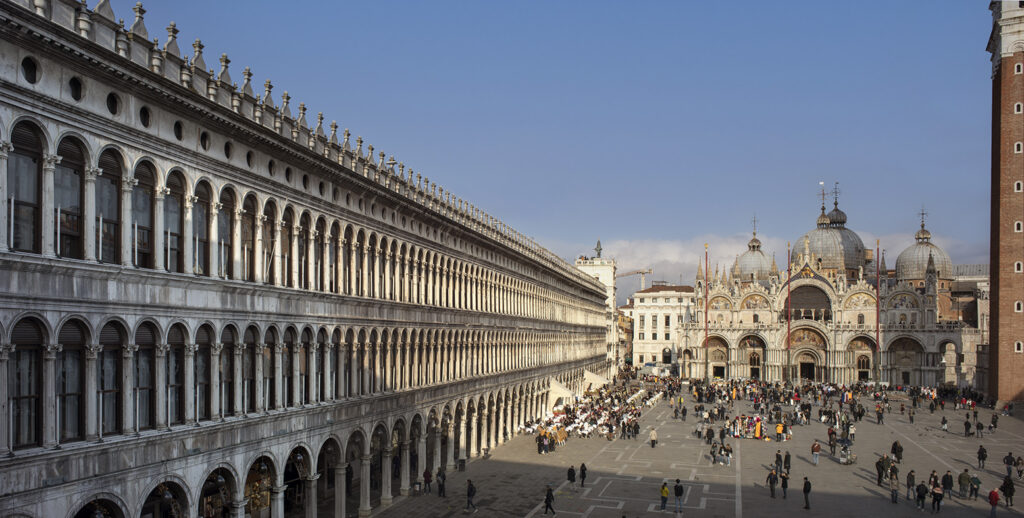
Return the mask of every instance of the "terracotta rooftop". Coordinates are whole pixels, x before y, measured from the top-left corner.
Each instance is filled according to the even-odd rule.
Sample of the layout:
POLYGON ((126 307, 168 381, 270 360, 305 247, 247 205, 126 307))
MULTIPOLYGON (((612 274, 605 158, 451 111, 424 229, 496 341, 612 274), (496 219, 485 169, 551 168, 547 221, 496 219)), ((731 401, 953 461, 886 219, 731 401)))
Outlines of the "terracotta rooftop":
POLYGON ((635 293, 637 294, 645 294, 667 292, 674 292, 693 293, 695 289, 691 286, 681 285, 655 285, 635 293))

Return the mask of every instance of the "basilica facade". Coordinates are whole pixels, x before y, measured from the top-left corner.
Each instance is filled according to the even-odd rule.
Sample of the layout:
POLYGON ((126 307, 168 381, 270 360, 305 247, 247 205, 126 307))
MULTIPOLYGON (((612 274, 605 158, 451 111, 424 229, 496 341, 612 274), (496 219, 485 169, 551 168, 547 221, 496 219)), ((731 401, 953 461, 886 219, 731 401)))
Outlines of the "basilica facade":
POLYGON ((828 214, 823 203, 814 228, 796 240, 783 269, 763 250, 755 232, 745 252, 729 267, 712 272, 699 265, 694 288, 695 313, 679 325, 672 358, 684 376, 699 378, 751 378, 771 381, 802 380, 848 384, 860 381, 905 385, 933 385, 949 383, 972 387, 981 382, 978 370, 978 354, 984 338, 977 312, 986 313, 988 282, 975 282, 966 294, 948 255, 932 241, 923 219, 913 244, 900 253, 893 271, 846 225, 847 217, 836 201, 828 214))
POLYGON ((108 1, 18 0, 0 2, 0 421, 0 515, 20 518, 318 516, 364 516, 408 494, 425 470, 453 469, 514 437, 521 425, 608 372, 606 287, 485 212, 397 162, 283 95, 274 95, 269 79, 258 89, 248 68, 233 76, 226 53, 208 67, 200 40, 183 52, 172 22, 162 43, 148 32, 141 3, 120 24, 108 1))

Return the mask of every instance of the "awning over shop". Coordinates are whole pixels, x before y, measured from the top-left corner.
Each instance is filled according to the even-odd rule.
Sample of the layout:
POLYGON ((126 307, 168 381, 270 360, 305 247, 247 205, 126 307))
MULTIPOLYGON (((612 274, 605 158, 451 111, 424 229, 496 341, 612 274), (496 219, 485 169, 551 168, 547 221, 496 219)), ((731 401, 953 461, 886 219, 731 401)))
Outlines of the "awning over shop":
POLYGON ((558 381, 556 378, 552 377, 549 383, 549 394, 548 401, 551 406, 547 410, 549 411, 556 406, 568 404, 575 402, 575 395, 570 389, 558 381))
POLYGON ((585 387, 589 387, 590 390, 595 390, 600 387, 609 383, 609 380, 605 377, 592 372, 588 370, 584 369, 584 383, 585 387))

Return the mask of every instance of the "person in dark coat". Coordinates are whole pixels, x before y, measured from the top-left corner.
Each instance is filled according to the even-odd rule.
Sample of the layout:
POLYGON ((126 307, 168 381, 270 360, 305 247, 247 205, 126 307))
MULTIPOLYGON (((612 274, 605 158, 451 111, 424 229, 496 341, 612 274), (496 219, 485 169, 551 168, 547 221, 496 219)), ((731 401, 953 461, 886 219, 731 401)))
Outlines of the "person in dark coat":
POLYGON ((770 497, 775 499, 775 488, 779 481, 779 477, 774 469, 767 475, 766 482, 770 490, 770 497))
POLYGON ((1003 494, 1007 507, 1013 507, 1013 497, 1015 490, 1014 483, 1010 475, 1005 477, 1001 486, 1000 485, 1000 490, 1003 494))
POLYGON ((787 493, 789 477, 788 472, 784 471, 779 474, 779 477, 781 482, 780 486, 782 490, 783 498, 786 499, 787 497, 787 493))
POLYGON ((929 490, 926 484, 922 481, 917 485, 916 490, 916 503, 919 510, 923 510, 925 505, 926 498, 929 493, 929 490))
POLYGON ((580 485, 581 488, 585 486, 585 481, 587 474, 587 468, 585 463, 581 463, 579 471, 580 485))
POLYGON ((788 449, 784 456, 783 462, 783 466, 784 470, 787 474, 790 472, 791 468, 791 455, 788 449))
POLYGON ((446 497, 445 489, 446 475, 444 470, 439 466, 435 478, 438 490, 437 493, 439 497, 446 497))
POLYGON ((804 510, 810 510, 809 501, 809 495, 811 491, 811 484, 806 476, 804 477, 803 490, 803 494, 805 502, 804 510))
POLYGON ((576 492, 575 482, 576 478, 576 472, 573 466, 570 466, 567 471, 567 480, 571 489, 576 492))
POLYGON ((880 458, 876 461, 875 465, 877 477, 876 485, 881 486, 882 482, 885 472, 884 459, 880 458))
POLYGON ((556 515, 553 505, 554 498, 552 489, 549 484, 546 489, 546 492, 544 500, 545 506, 543 515, 544 514, 546 515, 548 510, 551 510, 552 514, 556 515))
POLYGON ((987 451, 983 446, 979 446, 978 453, 977 451, 978 467, 980 469, 984 469, 985 465, 985 462, 987 458, 987 451))
POLYGON ((952 498, 952 492, 954 485, 954 480, 951 471, 947 470, 947 472, 942 476, 941 481, 941 485, 944 497, 948 497, 952 498))

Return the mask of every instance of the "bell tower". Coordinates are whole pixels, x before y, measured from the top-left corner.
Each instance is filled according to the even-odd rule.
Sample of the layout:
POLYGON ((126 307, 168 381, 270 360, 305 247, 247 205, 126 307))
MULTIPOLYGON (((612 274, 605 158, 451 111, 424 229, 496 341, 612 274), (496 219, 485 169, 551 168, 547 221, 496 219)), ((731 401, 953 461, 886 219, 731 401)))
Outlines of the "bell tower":
POLYGON ((1024 273, 1015 272, 1014 262, 1024 261, 1024 234, 1021 230, 1024 220, 1024 1, 990 1, 993 25, 987 49, 991 53, 992 69, 992 115, 990 249, 991 301, 991 330, 989 344, 989 395, 1000 401, 1024 401, 1024 352, 1021 344, 1024 340, 1024 313, 1020 310, 1024 302, 1024 273))

